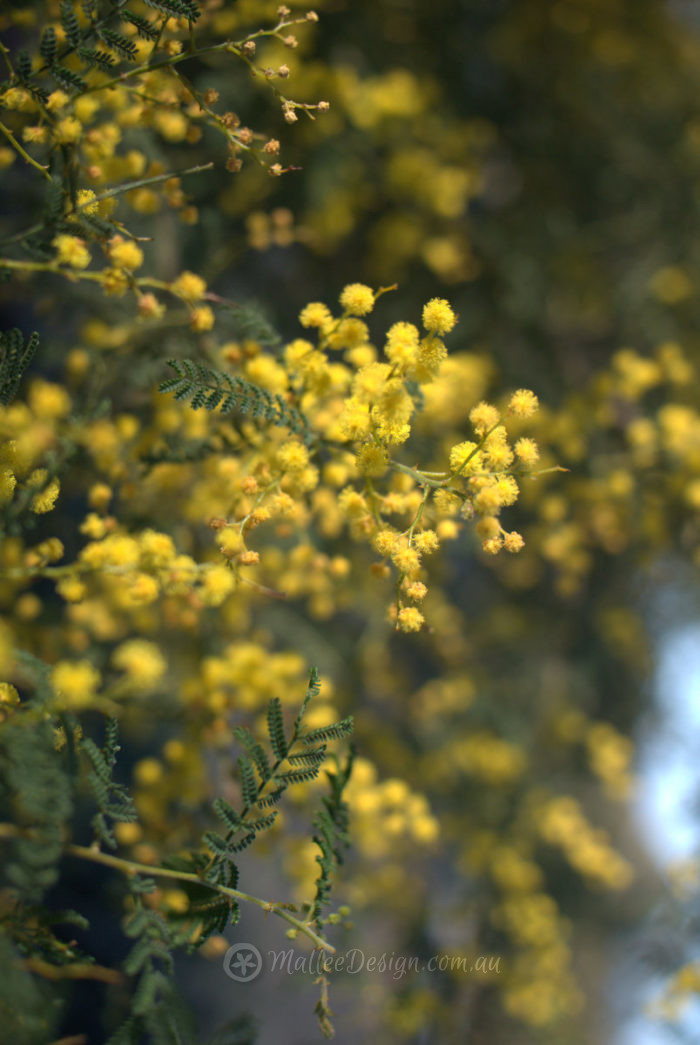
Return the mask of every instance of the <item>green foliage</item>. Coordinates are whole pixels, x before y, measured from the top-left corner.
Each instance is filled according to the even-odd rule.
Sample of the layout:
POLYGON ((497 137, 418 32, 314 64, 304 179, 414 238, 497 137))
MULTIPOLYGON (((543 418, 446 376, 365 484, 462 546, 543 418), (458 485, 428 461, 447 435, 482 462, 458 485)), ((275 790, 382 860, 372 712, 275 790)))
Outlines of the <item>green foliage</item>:
POLYGON ((184 17, 193 22, 197 20, 201 14, 198 4, 191 0, 143 0, 147 5, 168 15, 175 17, 184 17))
POLYGON ((250 414, 253 418, 288 428, 307 442, 311 440, 311 432, 307 421, 297 408, 287 403, 281 395, 271 393, 265 389, 239 377, 210 369, 195 361, 169 359, 168 363, 177 375, 162 382, 158 390, 162 393, 172 393, 175 399, 188 402, 193 409, 205 408, 210 411, 220 408, 222 413, 236 411, 243 414, 250 414))
POLYGON ((8 331, 0 332, 0 404, 7 405, 12 401, 17 393, 21 379, 35 354, 39 344, 39 335, 34 331, 26 343, 20 329, 14 328, 8 331))
MULTIPOLYGON (((136 810, 126 787, 114 780, 119 748, 117 720, 107 718, 102 746, 85 734, 76 714, 53 715, 50 702, 55 699, 48 667, 31 655, 17 655, 33 689, 21 708, 34 719, 28 724, 20 712, 0 723, 0 812, 8 822, 0 836, 8 850, 3 869, 9 902, 0 909, 0 959, 16 967, 19 959, 57 979, 53 969, 69 965, 72 975, 88 975, 95 959, 54 929, 59 925, 89 928, 86 919, 77 911, 54 911, 41 904, 45 893, 56 880, 58 863, 65 852, 124 872, 128 883, 126 934, 133 942, 122 969, 131 983, 129 1012, 109 1041, 113 1045, 140 1045, 145 1040, 165 1045, 193 1041, 190 1018, 180 1004, 173 978, 175 950, 196 948, 240 919, 239 899, 250 899, 267 909, 296 910, 293 904, 272 905, 238 892, 239 870, 233 858, 275 824, 278 811, 269 809, 293 783, 316 778, 326 760, 326 744, 307 742, 320 731, 303 732, 303 717, 311 698, 319 692, 318 675, 314 668, 300 711, 287 739, 281 703, 274 697, 268 708, 268 731, 272 758, 248 728, 238 727, 234 735, 246 752, 237 759, 242 808, 219 796, 211 806, 222 828, 205 830, 201 848, 164 858, 162 867, 147 868, 103 851, 117 846, 112 823, 136 820, 136 810), (85 779, 99 810, 91 820, 96 839, 90 849, 70 842, 75 793, 80 779, 85 779), (165 914, 144 904, 143 895, 154 892, 159 875, 174 880, 190 899, 185 914, 165 914)), ((350 774, 350 759, 342 773, 328 772, 332 793, 314 819, 315 839, 321 850, 317 895, 306 924, 320 930, 319 912, 330 892, 332 875, 340 861, 339 848, 345 840, 342 789, 350 774)), ((11 1040, 30 1045, 49 1039, 49 1017, 27 1017, 11 1040)), ((39 997, 30 975, 17 972, 13 985, 18 997, 36 1009, 39 997)), ((246 1020, 232 1023, 214 1041, 252 1042, 252 1026, 246 1020)), ((352 722, 346 719, 322 731, 329 739, 347 736, 352 722)), ((0 1006, 5 996, 0 986, 0 1006)))
POLYGON ((144 907, 138 898, 135 909, 124 928, 125 934, 135 942, 124 963, 124 971, 135 980, 130 1016, 109 1041, 108 1045, 140 1045, 145 1034, 156 1045, 181 1045, 192 1032, 183 1026, 183 1021, 188 1022, 173 979, 174 967, 172 951, 185 942, 182 934, 173 929, 158 912, 144 907))
POLYGON ((151 23, 141 16, 125 8, 121 13, 122 18, 135 27, 140 38, 154 41, 158 38, 159 32, 151 23))
POLYGON ((314 826, 316 830, 313 839, 320 851, 316 858, 319 868, 319 874, 316 880, 316 890, 310 913, 311 919, 319 925, 322 909, 329 901, 334 877, 339 867, 343 862, 343 850, 349 846, 349 809, 343 798, 343 792, 350 779, 354 755, 352 748, 344 765, 335 772, 327 772, 330 789, 330 795, 322 799, 322 809, 314 816, 314 826))
POLYGON ((18 834, 10 840, 3 866, 3 878, 22 900, 32 903, 38 902, 57 879, 64 834, 73 810, 73 790, 64 753, 55 750, 55 733, 51 723, 44 718, 36 720, 31 729, 14 719, 1 725, 0 734, 0 806, 18 828, 18 834))
POLYGON ((262 348, 275 353, 279 350, 283 340, 258 305, 248 302, 243 304, 229 305, 223 305, 225 313, 229 319, 232 327, 234 336, 241 341, 252 340, 262 348))
POLYGON ((312 697, 318 694, 320 688, 317 669, 313 668, 303 703, 294 723, 291 738, 287 740, 281 703, 277 697, 270 699, 267 716, 268 737, 275 761, 271 761, 261 745, 246 728, 237 728, 235 735, 248 752, 237 759, 239 783, 243 805, 240 813, 228 802, 218 797, 213 804, 214 811, 227 829, 225 837, 212 830, 204 832, 203 843, 213 853, 205 871, 206 881, 224 884, 233 864, 231 857, 251 845, 259 834, 269 829, 276 821, 277 811, 263 812, 278 803, 288 786, 316 779, 328 754, 324 742, 312 749, 308 749, 309 738, 321 733, 329 740, 348 736, 353 728, 352 717, 322 729, 302 734, 303 718, 312 697))
POLYGON ((62 26, 66 34, 66 37, 71 46, 77 47, 81 40, 81 32, 74 5, 70 0, 62 0, 60 8, 60 17, 62 26))
POLYGON ((101 749, 89 738, 82 739, 79 747, 86 756, 90 766, 87 776, 88 782, 98 805, 98 811, 91 821, 96 839, 113 849, 118 846, 109 822, 132 822, 137 820, 137 812, 127 789, 113 780, 112 774, 116 763, 116 755, 120 749, 117 742, 118 728, 115 718, 107 719, 105 743, 101 749))
POLYGON ((55 1002, 51 1005, 47 985, 33 976, 22 960, 22 956, 14 944, 4 925, 0 924, 0 968, 2 972, 0 979, 0 1015, 4 1040, 15 1045, 32 1045, 53 1040, 53 1032, 60 1014, 60 1007, 55 1002))

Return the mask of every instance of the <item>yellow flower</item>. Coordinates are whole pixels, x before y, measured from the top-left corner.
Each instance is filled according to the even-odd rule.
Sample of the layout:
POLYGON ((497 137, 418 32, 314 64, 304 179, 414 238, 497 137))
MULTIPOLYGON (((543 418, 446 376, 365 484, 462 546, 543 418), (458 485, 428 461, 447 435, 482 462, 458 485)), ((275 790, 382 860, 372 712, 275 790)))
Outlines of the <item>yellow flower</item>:
POLYGON ((213 311, 209 306, 201 306, 192 310, 190 314, 190 326, 193 331, 198 332, 205 332, 211 330, 214 325, 215 319, 213 311))
POLYGON ((142 639, 133 639, 122 643, 114 652, 111 659, 115 667, 125 672, 130 682, 144 689, 150 688, 160 681, 166 670, 166 664, 160 650, 156 644, 142 639))
POLYGON ((67 391, 60 385, 37 379, 32 384, 29 391, 29 404, 34 414, 39 418, 52 420, 65 417, 69 414, 71 407, 71 399, 67 391))
POLYGON ((316 302, 308 304, 299 315, 299 321, 301 325, 308 328, 313 327, 320 328, 332 320, 332 316, 329 310, 325 304, 316 302))
POLYGON ((81 189, 77 191, 76 202, 76 209, 80 210, 83 214, 93 215, 97 213, 99 209, 99 204, 96 199, 95 191, 88 189, 81 189))
POLYGON ((471 441, 466 441, 455 445, 451 449, 449 459, 450 467, 451 471, 455 472, 460 471, 480 471, 482 467, 482 456, 477 444, 471 441))
POLYGON ((397 322, 391 326, 387 334, 387 340, 385 351, 387 358, 394 364, 402 368, 409 366, 416 359, 419 345, 419 331, 413 324, 405 322, 397 322))
POLYGON ((528 438, 520 438, 515 445, 515 453, 524 466, 530 467, 537 462, 539 455, 539 450, 535 441, 528 438))
POLYGON ((143 573, 136 573, 126 589, 126 595, 129 602, 134 605, 143 605, 148 604, 156 600, 159 594, 159 589, 157 581, 150 575, 143 573))
POLYGON ((128 288, 128 278, 124 270, 116 268, 106 268, 101 274, 101 284, 106 294, 114 296, 122 296, 128 288))
POLYGON ((144 258, 143 251, 132 241, 124 239, 120 237, 114 237, 109 246, 109 254, 110 260, 114 266, 131 271, 137 269, 143 264, 144 258))
POLYGON ((373 310, 375 301, 374 294, 370 287, 360 283, 355 283, 345 286, 340 296, 340 303, 346 312, 354 316, 362 316, 368 314, 373 310))
POLYGON ((54 140, 59 144, 72 144, 77 142, 81 137, 83 130, 82 124, 75 117, 65 117, 56 124, 54 130, 54 140))
POLYGON ((424 306, 423 313, 423 325, 426 330, 433 334, 443 335, 451 331, 455 326, 457 319, 451 306, 445 299, 433 298, 424 306))
POLYGON ((298 472, 306 468, 309 462, 309 454, 307 448, 300 442, 293 440, 289 440, 280 446, 276 455, 276 460, 280 468, 284 471, 298 472))
POLYGON ((515 531, 506 534, 503 539, 503 544, 507 552, 516 553, 522 549, 525 543, 522 535, 515 531))
POLYGON ((17 480, 11 468, 0 468, 0 505, 7 503, 13 498, 17 480))
POLYGON ((57 252, 57 260, 61 263, 67 264, 76 269, 84 269, 90 264, 91 256, 83 239, 67 234, 60 234, 53 238, 52 243, 57 252))
POLYGON ((403 607, 398 614, 397 621, 399 629, 405 632, 416 632, 420 630, 424 622, 424 618, 421 612, 415 607, 403 607))
POLYGON ((88 661, 62 661, 57 663, 52 670, 51 677, 53 687, 59 700, 64 707, 71 709, 79 709, 88 706, 93 700, 101 681, 100 672, 88 661))
POLYGON ((173 293, 188 302, 194 302, 200 300, 204 295, 206 291, 206 283, 201 277, 194 273, 186 270, 182 272, 178 278, 171 284, 170 288, 173 293))
POLYGON ((498 423, 500 416, 496 407, 482 400, 470 411, 469 418, 477 433, 482 435, 487 431, 493 428, 498 423))
POLYGON ((229 559, 234 557, 244 550, 244 541, 242 536, 239 531, 229 526, 219 531, 216 537, 216 542, 225 558, 229 559))
POLYGON ((205 605, 212 606, 219 606, 233 590, 235 586, 234 576, 228 568, 222 565, 216 565, 211 567, 204 573, 202 586, 200 590, 200 596, 205 605))
POLYGON ((43 514, 51 511, 54 507, 60 491, 60 481, 56 476, 47 483, 48 473, 47 469, 36 469, 29 477, 27 482, 30 487, 44 487, 31 500, 31 510, 37 514, 43 514))
POLYGON ((359 450, 356 460, 358 470, 363 474, 371 478, 379 477, 386 472, 388 465, 388 456, 387 452, 384 448, 373 443, 366 443, 359 450))
POLYGON ((525 389, 518 389, 512 396, 509 403, 509 410, 517 416, 525 418, 531 416, 537 411, 539 404, 537 396, 531 390, 525 389))

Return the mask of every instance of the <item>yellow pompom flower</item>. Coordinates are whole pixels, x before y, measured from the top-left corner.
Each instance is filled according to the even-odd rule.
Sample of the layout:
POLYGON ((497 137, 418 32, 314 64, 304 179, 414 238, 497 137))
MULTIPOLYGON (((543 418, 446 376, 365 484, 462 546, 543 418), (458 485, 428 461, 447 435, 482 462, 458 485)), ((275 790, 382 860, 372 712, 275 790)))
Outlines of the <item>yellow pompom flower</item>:
POLYGON ((453 472, 462 471, 480 471, 483 459, 481 453, 478 449, 478 444, 471 441, 466 441, 457 444, 451 448, 449 458, 450 468, 453 472))
POLYGON ((79 661, 62 661, 56 664, 51 673, 51 679, 53 687, 59 700, 64 707, 71 709, 79 709, 88 706, 93 700, 101 681, 100 673, 88 660, 79 661))
POLYGON ((368 314, 373 310, 375 301, 373 290, 369 286, 359 283, 354 283, 346 286, 343 290, 340 296, 340 303, 344 310, 351 315, 359 317, 368 314))
POLYGON ((419 338, 419 331, 413 324, 406 322, 397 322, 391 326, 387 334, 385 353, 388 359, 396 366, 404 368, 414 361, 418 352, 419 338))
POLYGON ((192 310, 190 314, 190 328, 196 332, 205 332, 210 330, 214 327, 215 318, 213 310, 208 306, 201 306, 192 310))
POLYGON ((154 758, 145 758, 136 763, 134 767, 134 777, 138 784, 145 787, 153 786, 161 780, 163 775, 163 767, 161 762, 154 758))
POLYGON ((59 144, 72 144, 78 142, 83 132, 83 127, 79 120, 73 117, 65 117, 56 124, 53 132, 54 140, 59 144))
POLYGON ((110 242, 109 249, 109 254, 110 260, 114 266, 131 271, 137 269, 143 264, 144 258, 143 252, 133 241, 125 240, 120 237, 116 237, 110 242))
POLYGON ((420 557, 417 550, 412 547, 400 547, 392 553, 391 557, 393 562, 402 573, 409 575, 415 574, 420 569, 420 557))
POLYGON ((437 534, 434 530, 428 529, 415 534, 413 540, 413 544, 418 551, 422 554, 429 554, 435 551, 439 548, 439 542, 437 534))
POLYGON ((515 445, 515 453, 524 466, 530 467, 536 463, 539 458, 539 450, 535 441, 528 438, 520 438, 515 445))
POLYGON ((91 256, 84 241, 78 237, 66 234, 61 234, 54 237, 52 243, 57 253, 57 260, 61 263, 66 264, 73 268, 84 269, 90 264, 91 256))
POLYGON ((303 309, 299 315, 299 321, 302 326, 309 328, 321 328, 332 320, 332 316, 326 305, 322 303, 315 302, 309 304, 303 309))
POLYGON ((299 472, 306 468, 309 462, 309 456, 308 449, 301 443, 295 440, 289 440, 280 446, 276 455, 276 462, 283 471, 299 472))
POLYGON ((159 593, 159 587, 156 579, 148 574, 142 573, 136 573, 126 589, 126 595, 129 602, 133 605, 145 605, 157 600, 159 593))
POLYGON ((12 500, 17 481, 12 469, 6 467, 0 470, 0 505, 7 503, 12 500))
POLYGON ((233 558, 244 550, 244 541, 240 531, 229 526, 220 530, 216 537, 216 543, 220 549, 223 556, 228 559, 233 558))
POLYGON ((146 689, 150 688, 160 681, 166 670, 166 663, 158 646, 154 643, 141 639, 132 639, 121 644, 114 652, 111 659, 114 666, 125 673, 128 677, 128 681, 141 688, 146 689))
POLYGON ((76 603, 82 601, 87 593, 86 585, 76 576, 69 576, 60 579, 56 585, 56 592, 67 602, 76 603))
POLYGON ((503 545, 508 552, 515 553, 519 552, 524 546, 525 542, 521 534, 513 530, 512 532, 506 533, 503 539, 503 545))
POLYGON ((358 470, 363 474, 371 478, 378 478, 386 472, 388 465, 388 456, 387 452, 384 448, 373 443, 368 443, 361 447, 357 455, 356 461, 358 470))
POLYGON ((76 208, 86 215, 93 215, 97 213, 99 209, 99 204, 97 200, 96 195, 92 189, 81 189, 77 191, 76 200, 76 208))
POLYGON ((170 286, 171 291, 176 295, 188 302, 194 302, 202 299, 207 289, 205 281, 201 277, 194 273, 186 270, 182 272, 174 282, 170 286))
POLYGON ((451 306, 445 299, 433 298, 423 308, 423 325, 426 330, 433 334, 443 335, 451 331, 455 326, 457 319, 451 306))
POLYGON ((60 491, 60 481, 56 476, 47 483, 48 473, 46 469, 37 469, 29 476, 28 483, 30 487, 44 487, 31 500, 31 510, 37 514, 43 514, 51 511, 54 507, 60 491))
POLYGON ((379 553, 386 557, 391 556, 395 549, 400 536, 394 530, 380 530, 374 535, 373 542, 374 546, 379 553))
POLYGON ((209 568, 204 575, 199 593, 203 603, 208 606, 220 606, 235 587, 235 578, 229 569, 222 565, 216 565, 209 568))
POLYGON ((493 428, 497 425, 500 418, 500 415, 496 407, 484 401, 482 401, 470 410, 469 418, 477 433, 482 434, 493 428))
POLYGON ((111 267, 104 270, 101 274, 101 284, 106 294, 113 296, 122 296, 126 291, 129 285, 127 276, 124 270, 117 268, 111 267))
POLYGON ((415 607, 404 607, 398 612, 397 623, 399 629, 405 632, 416 632, 420 630, 424 622, 424 618, 421 612, 415 607))
POLYGON ((531 416, 537 411, 539 404, 537 396, 531 390, 525 389, 518 389, 512 396, 509 403, 509 410, 517 416, 525 418, 531 416))

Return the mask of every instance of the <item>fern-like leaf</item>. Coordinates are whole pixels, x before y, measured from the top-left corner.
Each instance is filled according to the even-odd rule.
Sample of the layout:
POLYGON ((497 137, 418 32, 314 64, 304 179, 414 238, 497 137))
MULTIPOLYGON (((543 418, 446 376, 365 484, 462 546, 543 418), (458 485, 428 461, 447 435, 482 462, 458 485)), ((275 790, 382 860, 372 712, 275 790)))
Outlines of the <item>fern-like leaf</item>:
POLYGON ((123 58, 128 61, 135 61, 137 54, 137 48, 135 43, 116 31, 101 26, 98 30, 98 34, 101 40, 108 46, 114 50, 123 58))
POLYGON ((115 64, 115 59, 110 53, 96 49, 78 47, 77 52, 84 63, 91 67, 96 67, 108 73, 115 64))
POLYGON ((280 701, 277 697, 273 697, 270 701, 267 716, 267 723, 271 746, 278 760, 283 760, 286 756, 288 752, 288 744, 285 736, 284 723, 280 701))
POLYGON ((0 404, 7 405, 12 401, 17 393, 22 376, 33 358, 39 345, 39 337, 36 332, 32 333, 26 345, 20 329, 15 328, 8 331, 0 332, 0 404))
POLYGON ((51 73, 59 82, 64 87, 69 90, 75 90, 82 93, 87 90, 88 85, 84 79, 75 72, 60 65, 56 64, 51 67, 51 73))
POLYGON ((74 6, 71 0, 62 0, 60 8, 60 20, 68 41, 73 47, 77 47, 81 39, 81 32, 79 23, 75 13, 74 6))
POLYGON ((127 9, 121 13, 121 17, 133 26, 137 30, 137 34, 140 38, 153 41, 158 39, 159 35, 159 31, 157 27, 141 16, 127 9))
POLYGON ((167 364, 175 371, 175 377, 168 378, 161 383, 158 390, 162 393, 172 393, 178 401, 188 401, 193 409, 221 410, 222 414, 234 411, 249 415, 256 419, 288 428, 307 442, 311 441, 312 435, 308 422, 297 408, 289 404, 279 395, 273 395, 269 391, 242 378, 220 371, 212 370, 194 361, 170 359, 167 364))
POLYGON ((198 5, 192 0, 143 0, 147 5, 168 15, 174 17, 184 17, 193 22, 199 18, 200 12, 198 5))
POLYGON ((240 775, 242 796, 246 807, 250 807, 255 804, 258 795, 259 789, 252 762, 246 756, 240 756, 238 760, 238 766, 240 775))
POLYGON ((348 736, 353 732, 354 726, 354 721, 352 715, 335 723, 326 727, 319 728, 302 735, 300 738, 304 744, 313 744, 343 738, 348 736))
POLYGON ((47 26, 43 31, 40 43, 40 54, 48 66, 52 66, 56 60, 57 52, 57 40, 55 31, 52 26, 47 26))

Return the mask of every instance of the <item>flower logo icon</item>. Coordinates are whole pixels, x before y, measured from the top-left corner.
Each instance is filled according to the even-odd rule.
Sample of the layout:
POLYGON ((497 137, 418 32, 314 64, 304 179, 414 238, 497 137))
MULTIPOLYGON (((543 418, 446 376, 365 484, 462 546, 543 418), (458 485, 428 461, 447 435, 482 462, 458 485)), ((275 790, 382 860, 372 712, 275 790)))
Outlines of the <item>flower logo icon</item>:
POLYGON ((255 945, 245 942, 238 942, 229 947, 224 956, 223 967, 226 974, 231 978, 239 982, 250 982, 258 976, 262 969, 263 962, 261 953, 255 945))

